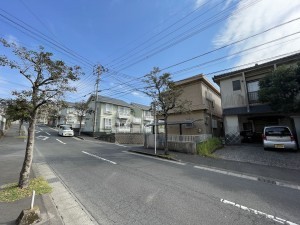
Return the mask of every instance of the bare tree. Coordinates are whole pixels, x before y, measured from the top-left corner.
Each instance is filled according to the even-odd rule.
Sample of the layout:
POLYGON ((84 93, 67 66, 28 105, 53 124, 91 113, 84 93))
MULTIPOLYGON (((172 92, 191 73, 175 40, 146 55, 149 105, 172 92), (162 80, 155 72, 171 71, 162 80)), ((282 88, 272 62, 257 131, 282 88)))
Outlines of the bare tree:
POLYGON ((40 47, 37 51, 29 50, 24 47, 19 47, 13 43, 9 43, 4 39, 1 38, 0 41, 4 47, 11 49, 12 53, 16 56, 18 61, 11 60, 4 55, 0 56, 0 66, 5 66, 18 71, 20 75, 26 78, 30 84, 32 88, 21 91, 14 91, 13 94, 19 98, 28 100, 29 122, 28 133, 25 156, 22 168, 20 174, 18 186, 24 188, 28 187, 29 182, 30 170, 32 164, 34 144, 35 130, 37 115, 40 107, 51 102, 55 98, 61 97, 67 92, 75 91, 76 89, 70 85, 70 81, 74 81, 78 80, 81 74, 81 70, 79 66, 69 67, 63 61, 52 59, 52 53, 44 51, 44 47, 40 47))
POLYGON ((146 75, 144 81, 146 85, 145 90, 145 94, 152 98, 152 102, 153 101, 157 107, 157 115, 162 116, 164 120, 165 138, 165 144, 164 148, 165 154, 168 154, 168 118, 171 113, 176 113, 181 112, 188 111, 189 101, 184 100, 180 97, 182 93, 182 89, 177 86, 171 79, 171 73, 163 73, 161 76, 159 68, 155 67, 150 73, 146 75))
POLYGON ((75 110, 78 116, 80 124, 79 131, 79 136, 81 135, 81 131, 82 123, 83 120, 86 115, 87 111, 89 107, 87 103, 83 101, 75 103, 75 110))

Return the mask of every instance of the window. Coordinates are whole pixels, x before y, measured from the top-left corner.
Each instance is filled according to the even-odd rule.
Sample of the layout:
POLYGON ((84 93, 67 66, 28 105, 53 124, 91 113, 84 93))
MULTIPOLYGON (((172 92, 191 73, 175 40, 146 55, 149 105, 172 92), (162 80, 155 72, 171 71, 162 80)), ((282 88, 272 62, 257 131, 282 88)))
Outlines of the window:
POLYGON ((258 101, 258 95, 259 85, 259 81, 251 81, 253 82, 248 82, 247 85, 248 94, 249 98, 249 102, 250 104, 253 103, 257 103, 258 101))
POLYGON ((212 120, 212 128, 216 128, 214 129, 218 128, 217 124, 217 120, 213 119, 212 120))
POLYGON ((233 89, 233 91, 240 90, 241 90, 241 87, 240 80, 234 80, 236 81, 232 81, 233 89))
POLYGON ((111 129, 112 125, 112 119, 106 118, 104 118, 104 125, 105 129, 111 129))
POLYGON ((118 110, 119 114, 124 115, 130 115, 130 109, 125 107, 119 107, 118 110))
POLYGON ((111 113, 112 111, 112 105, 110 104, 106 104, 105 107, 105 113, 111 113))

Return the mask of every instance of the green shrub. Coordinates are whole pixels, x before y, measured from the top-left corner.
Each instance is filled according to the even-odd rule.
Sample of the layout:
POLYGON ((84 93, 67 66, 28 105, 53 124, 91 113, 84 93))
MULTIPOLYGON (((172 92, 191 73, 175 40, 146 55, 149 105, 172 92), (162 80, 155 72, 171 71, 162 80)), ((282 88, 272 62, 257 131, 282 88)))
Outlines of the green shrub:
POLYGON ((198 144, 197 145, 197 154, 204 156, 212 157, 214 156, 213 153, 215 150, 221 147, 222 147, 222 143, 220 139, 215 137, 211 138, 210 138, 205 141, 198 144))

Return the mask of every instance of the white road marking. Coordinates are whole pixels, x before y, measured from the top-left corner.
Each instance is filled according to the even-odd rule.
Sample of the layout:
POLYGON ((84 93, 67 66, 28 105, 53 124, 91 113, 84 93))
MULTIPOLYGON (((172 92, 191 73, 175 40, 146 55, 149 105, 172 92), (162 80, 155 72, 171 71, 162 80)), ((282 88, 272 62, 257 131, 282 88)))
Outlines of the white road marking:
POLYGON ((127 148, 125 147, 129 147, 121 144, 119 144, 115 143, 115 145, 123 147, 127 148))
POLYGON ((186 163, 179 162, 165 159, 160 158, 146 155, 135 153, 134 152, 122 151, 122 152, 135 155, 139 156, 153 159, 162 161, 176 164, 181 165, 186 165, 186 163))
POLYGON ((46 134, 50 136, 51 134, 47 132, 45 132, 46 134))
POLYGON ((36 139, 39 139, 44 141, 48 139, 50 137, 39 135, 41 136, 37 136, 36 139))
POLYGON ((223 170, 221 170, 213 168, 206 167, 200 166, 194 166, 194 168, 205 170, 209 171, 223 174, 237 177, 246 179, 251 180, 258 181, 258 178, 257 177, 241 174, 227 171, 223 170))
POLYGON ((83 151, 81 152, 88 155, 89 155, 96 158, 100 159, 104 161, 106 161, 115 165, 117 164, 117 163, 106 159, 93 154, 83 151))
MULTIPOLYGON (((222 170, 214 168, 207 167, 201 166, 194 166, 194 168, 200 169, 204 170, 218 173, 227 175, 241 178, 256 181, 266 180, 270 180, 269 178, 257 177, 249 175, 247 175, 239 173, 232 172, 230 171, 222 170)), ((281 181, 273 181, 272 179, 272 184, 274 184, 278 186, 290 188, 298 190, 300 190, 300 186, 288 183, 281 181)))
POLYGON ((82 139, 76 137, 72 137, 73 139, 81 141, 82 139))
POLYGON ((245 206, 223 199, 220 199, 220 200, 222 203, 231 205, 236 207, 254 214, 259 215, 266 217, 266 218, 282 224, 295 225, 299 225, 299 224, 291 222, 281 218, 265 213, 251 208, 249 208, 245 206))
POLYGON ((41 131, 44 131, 42 130, 44 129, 40 128, 41 131))
POLYGON ((56 139, 57 141, 63 144, 67 144, 58 139, 56 139))
POLYGON ((36 130, 35 133, 40 133, 42 131, 36 130))

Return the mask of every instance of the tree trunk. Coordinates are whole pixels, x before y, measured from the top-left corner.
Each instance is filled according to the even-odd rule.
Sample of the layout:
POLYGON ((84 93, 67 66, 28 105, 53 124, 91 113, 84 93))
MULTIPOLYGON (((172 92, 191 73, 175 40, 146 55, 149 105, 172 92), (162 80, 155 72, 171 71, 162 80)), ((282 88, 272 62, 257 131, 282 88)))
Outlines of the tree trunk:
POLYGON ((164 126, 165 130, 164 128, 165 132, 165 143, 164 150, 164 154, 167 155, 169 154, 168 145, 168 132, 167 119, 169 118, 165 117, 164 118, 164 126))
POLYGON ((19 136, 21 136, 21 128, 23 124, 23 120, 22 118, 19 122, 19 129, 18 133, 19 131, 19 136))
POLYGON ((80 123, 79 132, 79 137, 81 134, 81 129, 82 123, 82 119, 80 119, 80 123))
POLYGON ((32 162, 33 156, 34 143, 35 133, 36 116, 37 112, 34 112, 34 114, 32 118, 29 122, 28 133, 26 148, 25 156, 22 168, 20 174, 19 180, 18 187, 24 189, 22 188, 27 188, 29 184, 29 179, 32 162))

